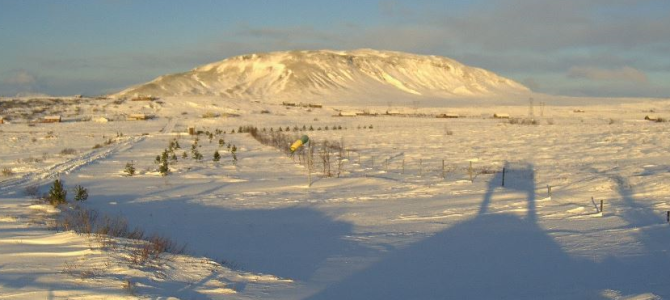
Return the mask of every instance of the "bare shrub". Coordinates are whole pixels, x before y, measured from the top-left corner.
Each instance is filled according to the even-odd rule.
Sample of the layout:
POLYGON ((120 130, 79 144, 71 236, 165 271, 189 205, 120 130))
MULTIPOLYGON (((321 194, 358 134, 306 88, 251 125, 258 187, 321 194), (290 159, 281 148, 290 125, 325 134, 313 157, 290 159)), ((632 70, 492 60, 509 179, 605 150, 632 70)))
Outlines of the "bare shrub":
POLYGON ((94 229, 98 218, 98 211, 86 209, 76 206, 73 209, 67 210, 62 213, 61 217, 57 221, 57 227, 65 231, 72 230, 79 233, 89 234, 94 233, 94 229))
POLYGON ((33 198, 37 199, 40 197, 39 188, 37 185, 30 185, 32 186, 27 186, 24 190, 25 195, 33 198))
POLYGON ((5 176, 10 176, 14 175, 14 173, 11 168, 6 167, 2 169, 2 175, 5 176))
POLYGON ((202 118, 214 118, 219 116, 219 115, 213 112, 208 111, 206 112, 202 115, 202 118))
POLYGON ((160 259, 160 255, 163 253, 182 254, 185 252, 186 245, 178 245, 168 238, 157 234, 156 233, 143 242, 138 244, 130 253, 130 257, 129 258, 132 263, 136 265, 143 265, 148 262, 160 259))
POLYGON ((133 282, 129 279, 125 279, 124 283, 122 288, 130 295, 135 295, 135 286, 133 282))

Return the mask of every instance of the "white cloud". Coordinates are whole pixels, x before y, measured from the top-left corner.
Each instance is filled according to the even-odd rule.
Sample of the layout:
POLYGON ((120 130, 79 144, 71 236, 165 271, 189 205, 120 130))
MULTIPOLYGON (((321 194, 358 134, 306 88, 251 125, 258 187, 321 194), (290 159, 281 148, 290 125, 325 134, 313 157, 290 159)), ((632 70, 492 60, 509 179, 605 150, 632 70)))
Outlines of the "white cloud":
POLYGON ((586 79, 597 81, 613 81, 639 83, 648 83, 649 81, 647 75, 643 72, 631 67, 627 66, 617 69, 606 69, 594 67, 582 67, 578 66, 570 68, 568 73, 568 77, 586 79))

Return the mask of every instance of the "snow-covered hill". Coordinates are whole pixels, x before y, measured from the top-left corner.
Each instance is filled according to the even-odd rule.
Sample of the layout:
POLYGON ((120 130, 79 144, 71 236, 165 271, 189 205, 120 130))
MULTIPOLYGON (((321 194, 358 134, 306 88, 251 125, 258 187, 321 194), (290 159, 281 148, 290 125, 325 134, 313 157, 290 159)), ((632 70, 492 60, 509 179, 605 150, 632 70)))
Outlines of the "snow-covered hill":
POLYGON ((325 101, 330 104, 364 100, 384 103, 396 99, 418 99, 422 98, 439 99, 499 98, 529 94, 530 90, 523 85, 485 70, 467 66, 446 57, 420 55, 398 52, 361 49, 352 51, 294 51, 253 54, 234 57, 199 67, 187 72, 162 76, 148 83, 129 88, 115 95, 119 97, 148 96, 180 96, 207 95, 241 99, 260 100, 271 102, 316 100, 325 101))

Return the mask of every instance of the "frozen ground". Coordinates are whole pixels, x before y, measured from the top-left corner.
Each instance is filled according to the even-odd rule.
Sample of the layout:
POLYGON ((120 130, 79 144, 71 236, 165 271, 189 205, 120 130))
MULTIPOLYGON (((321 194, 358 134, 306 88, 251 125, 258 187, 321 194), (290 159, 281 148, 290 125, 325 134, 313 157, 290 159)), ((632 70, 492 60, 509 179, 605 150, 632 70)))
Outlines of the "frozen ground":
MULTIPOLYGON (((670 116, 670 102, 664 101, 588 106, 549 106, 533 111, 540 125, 523 125, 487 118, 496 111, 522 117, 528 114, 528 106, 435 108, 395 108, 424 114, 456 112, 466 117, 458 119, 392 116, 337 118, 332 108, 312 109, 208 98, 169 98, 157 103, 118 102, 93 100, 60 107, 66 123, 30 125, 18 116, 1 125, 0 167, 12 171, 0 177, 0 299, 79 298, 298 299, 670 299, 670 229, 665 217, 670 208, 670 140, 666 139, 670 124, 644 121, 644 115, 670 116), (166 255, 162 263, 142 265, 129 264, 127 247, 106 248, 95 238, 68 232, 50 232, 44 218, 56 210, 24 195, 25 187, 38 186, 43 193, 57 176, 69 186, 84 185, 91 195, 83 205, 106 214, 124 216, 130 224, 188 245, 187 255, 166 255), (342 130, 303 131, 314 141, 343 141, 348 150, 343 161, 340 177, 323 177, 319 160, 312 175, 313 183, 308 189, 306 168, 272 147, 261 145, 247 134, 230 133, 245 124, 268 128, 343 126, 342 130), (176 153, 189 152, 195 137, 186 135, 188 125, 204 131, 225 130, 211 141, 201 134, 199 143, 203 161, 179 157, 166 178, 159 175, 154 159, 176 138, 182 147, 176 153), (125 121, 124 113, 152 113, 157 117, 148 121, 125 121), (235 165, 226 147, 217 145, 220 138, 239 148, 235 165), (138 174, 129 178, 123 171, 126 162, 134 161, 138 174), (84 122, 105 115, 110 123, 84 122), (213 163, 211 154, 220 149, 222 161, 213 163), (473 181, 468 172, 472 161, 473 181), (605 211, 598 211, 602 199, 605 211)), ((335 173, 337 161, 333 159, 331 168, 335 173)), ((118 244, 133 242, 119 239, 118 244)))

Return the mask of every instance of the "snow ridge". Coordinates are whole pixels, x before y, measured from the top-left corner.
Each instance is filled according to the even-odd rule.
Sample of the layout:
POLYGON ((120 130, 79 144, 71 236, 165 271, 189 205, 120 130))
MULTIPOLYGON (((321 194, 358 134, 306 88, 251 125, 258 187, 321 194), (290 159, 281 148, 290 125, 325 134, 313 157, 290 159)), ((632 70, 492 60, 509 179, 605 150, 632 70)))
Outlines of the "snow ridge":
POLYGON ((315 51, 291 51, 251 54, 233 57, 217 62, 198 67, 188 72, 161 76, 151 82, 131 87, 115 95, 117 97, 131 97, 136 95, 169 96, 197 96, 202 95, 275 102, 300 99, 339 98, 373 98, 381 96, 447 98, 487 97, 526 94, 531 91, 523 85, 485 70, 464 65, 446 57, 418 55, 400 52, 361 49, 350 51, 319 50, 315 51))

